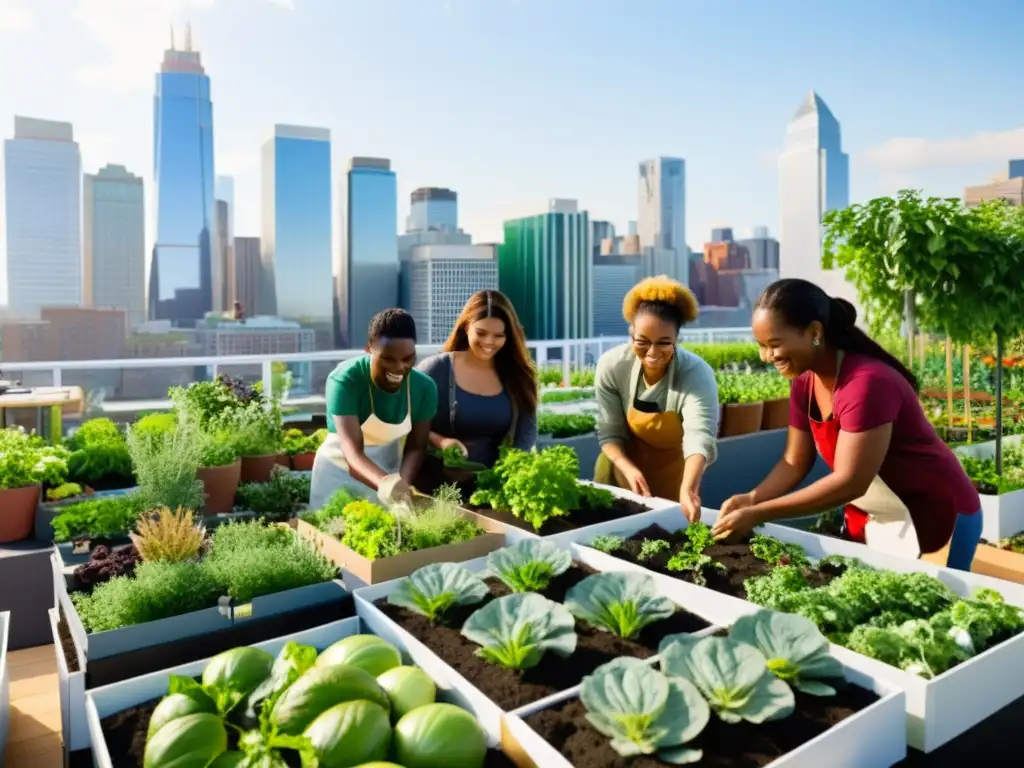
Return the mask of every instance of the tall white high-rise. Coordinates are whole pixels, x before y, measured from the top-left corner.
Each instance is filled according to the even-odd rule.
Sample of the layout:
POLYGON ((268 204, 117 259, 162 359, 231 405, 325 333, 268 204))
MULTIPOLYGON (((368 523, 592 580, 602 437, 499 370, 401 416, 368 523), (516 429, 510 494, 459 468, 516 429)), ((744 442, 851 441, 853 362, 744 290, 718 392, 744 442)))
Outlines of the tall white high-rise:
POLYGON ((16 314, 34 316, 40 307, 79 307, 83 300, 81 223, 81 155, 70 123, 15 116, 15 138, 5 140, 5 172, 7 244, 6 264, 0 265, 0 305, 6 305, 16 314))
MULTIPOLYGON (((689 250, 686 242, 685 219, 685 161, 679 158, 660 157, 640 163, 638 185, 638 232, 641 249, 648 255, 648 259, 659 259, 674 265, 678 259, 663 252, 670 250, 688 256, 689 250)), ((688 274, 678 274, 679 270, 669 271, 670 276, 685 283, 688 278, 688 274)))
POLYGON ((781 278, 803 278, 816 283, 831 294, 840 294, 853 300, 852 291, 838 271, 822 269, 822 217, 826 211, 845 208, 849 203, 849 157, 842 149, 840 124, 822 99, 812 90, 787 126, 785 147, 779 162, 781 222, 779 267, 781 278))
POLYGON ((96 174, 86 174, 84 178, 84 302, 86 306, 102 309, 119 309, 125 312, 126 328, 130 331, 146 321, 145 269, 146 263, 143 179, 131 173, 122 165, 107 165, 96 174))

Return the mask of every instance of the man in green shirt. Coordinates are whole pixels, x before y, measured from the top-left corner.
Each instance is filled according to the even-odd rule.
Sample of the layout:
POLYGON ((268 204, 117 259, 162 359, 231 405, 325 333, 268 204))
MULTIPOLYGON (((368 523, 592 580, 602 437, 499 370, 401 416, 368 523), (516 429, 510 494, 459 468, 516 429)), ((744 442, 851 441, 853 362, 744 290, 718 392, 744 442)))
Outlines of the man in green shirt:
POLYGON ((340 487, 362 494, 368 487, 376 490, 379 498, 387 504, 404 501, 411 492, 411 482, 419 469, 426 451, 431 421, 437 409, 437 389, 432 379, 414 368, 416 360, 416 333, 414 319, 402 309, 387 309, 375 315, 370 324, 367 355, 342 362, 328 377, 325 391, 328 436, 317 453, 313 468, 310 508, 319 510, 340 487))

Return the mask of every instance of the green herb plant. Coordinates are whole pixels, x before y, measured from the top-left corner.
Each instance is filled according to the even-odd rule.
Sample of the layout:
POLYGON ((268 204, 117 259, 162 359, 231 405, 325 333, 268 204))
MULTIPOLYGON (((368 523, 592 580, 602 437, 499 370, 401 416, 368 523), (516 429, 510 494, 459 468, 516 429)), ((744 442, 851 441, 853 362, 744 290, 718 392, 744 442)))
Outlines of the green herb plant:
POLYGON ((656 555, 671 548, 668 541, 659 539, 655 540, 645 539, 641 544, 641 548, 637 558, 641 562, 646 562, 656 555))
POLYGON ((623 537, 615 535, 598 535, 590 544, 591 547, 605 553, 609 554, 624 547, 625 541, 623 537))
POLYGON ((572 449, 564 445, 556 445, 540 451, 527 452, 504 446, 494 467, 478 474, 477 488, 470 500, 472 504, 487 505, 496 510, 506 510, 529 524, 538 532, 550 518, 568 516, 573 512, 587 507, 600 509, 613 506, 614 496, 608 491, 579 483, 579 459, 572 449))
POLYGON ((288 520, 309 501, 311 480, 309 476, 293 474, 283 467, 275 467, 271 473, 270 480, 265 483, 248 483, 240 486, 237 493, 238 506, 268 521, 281 522, 288 520))
POLYGON ((93 539, 113 535, 123 535, 133 529, 141 513, 147 509, 146 501, 137 493, 120 496, 91 499, 61 507, 60 512, 53 520, 54 540, 58 543, 68 542, 81 537, 93 539))

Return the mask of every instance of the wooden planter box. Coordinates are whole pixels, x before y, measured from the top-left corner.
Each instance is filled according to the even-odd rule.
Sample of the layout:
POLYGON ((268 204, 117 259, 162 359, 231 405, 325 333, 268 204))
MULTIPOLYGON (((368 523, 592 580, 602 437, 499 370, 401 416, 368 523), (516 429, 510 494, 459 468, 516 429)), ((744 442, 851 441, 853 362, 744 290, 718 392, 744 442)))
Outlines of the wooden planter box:
POLYGON ((787 397, 763 402, 763 410, 760 430, 770 430, 788 428, 789 424, 789 398, 787 397))
POLYGON ((87 633, 69 595, 73 586, 72 568, 65 567, 58 547, 51 557, 56 603, 51 620, 58 665, 65 750, 74 751, 88 747, 84 721, 84 690, 109 684, 213 655, 236 646, 254 643, 274 637, 286 621, 288 627, 298 630, 352 615, 352 598, 342 581, 335 580, 256 598, 249 603, 239 605, 227 597, 222 597, 218 606, 156 621, 95 633, 87 633), (57 630, 58 610, 64 614, 79 663, 79 672, 67 671, 57 630))
MULTIPOLYGON (((984 544, 979 544, 972 563, 971 572, 1007 581, 1024 584, 1024 555, 1019 553, 984 544)), ((943 568, 946 564, 948 555, 948 545, 938 552, 923 555, 921 559, 943 568)))
POLYGON ((7 654, 10 619, 10 612, 0 612, 0 759, 3 756, 9 731, 10 718, 9 695, 9 677, 7 661, 7 654))
MULTIPOLYGON (((925 752, 932 752, 1024 695, 1024 638, 1022 634, 987 650, 930 681, 838 646, 833 646, 833 653, 848 666, 893 684, 906 692, 907 744, 925 752)), ((878 552, 863 545, 776 524, 765 524, 763 532, 780 540, 800 544, 812 560, 835 554, 856 558, 873 567, 901 573, 922 572, 939 579, 959 595, 967 596, 980 588, 990 588, 1002 594, 1007 603, 1024 609, 1024 586, 979 574, 950 570, 925 560, 914 560, 878 552)), ((617 524, 611 523, 591 529, 588 538, 575 539, 583 544, 592 541, 595 535, 612 533, 626 537, 653 524, 672 530, 684 529, 686 522, 671 514, 651 512, 617 524)), ((735 612, 724 620, 730 623, 740 616, 759 610, 758 605, 715 591, 718 610, 735 612)), ((706 589, 595 551, 597 555, 616 561, 620 570, 636 570, 681 583, 688 589, 710 592, 706 589)), ((712 526, 717 519, 718 511, 704 508, 701 520, 712 526)))
MULTIPOLYGON (((813 766, 827 766, 831 768, 887 768, 905 759, 907 751, 906 736, 900 720, 905 705, 903 692, 889 682, 846 666, 846 677, 849 682, 880 695, 879 700, 830 728, 825 732, 768 764, 769 768, 809 768, 813 766)), ((521 768, 573 768, 572 764, 554 747, 546 741, 525 722, 525 718, 580 696, 578 687, 556 698, 524 707, 505 716, 502 725, 501 748, 521 768)))
POLYGON ((309 541, 326 557, 345 571, 344 576, 353 588, 382 583, 407 576, 423 566, 440 562, 461 562, 484 556, 506 545, 506 532, 508 528, 505 524, 464 509, 463 516, 483 527, 486 532, 469 541, 454 543, 428 549, 402 553, 392 557, 369 560, 346 546, 339 540, 325 533, 303 520, 296 517, 289 523, 301 537, 309 541))

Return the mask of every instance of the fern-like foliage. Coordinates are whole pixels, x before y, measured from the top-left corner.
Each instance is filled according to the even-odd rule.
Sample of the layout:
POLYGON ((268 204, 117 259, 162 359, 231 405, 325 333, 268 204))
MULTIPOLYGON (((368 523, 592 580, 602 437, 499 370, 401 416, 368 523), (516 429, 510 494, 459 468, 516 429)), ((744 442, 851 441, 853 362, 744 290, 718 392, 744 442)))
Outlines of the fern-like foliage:
POLYGON ((173 563, 190 561, 197 558, 205 538, 204 526, 194 523, 192 511, 179 506, 174 512, 165 506, 140 517, 136 527, 136 532, 129 535, 144 562, 154 562, 173 563))

